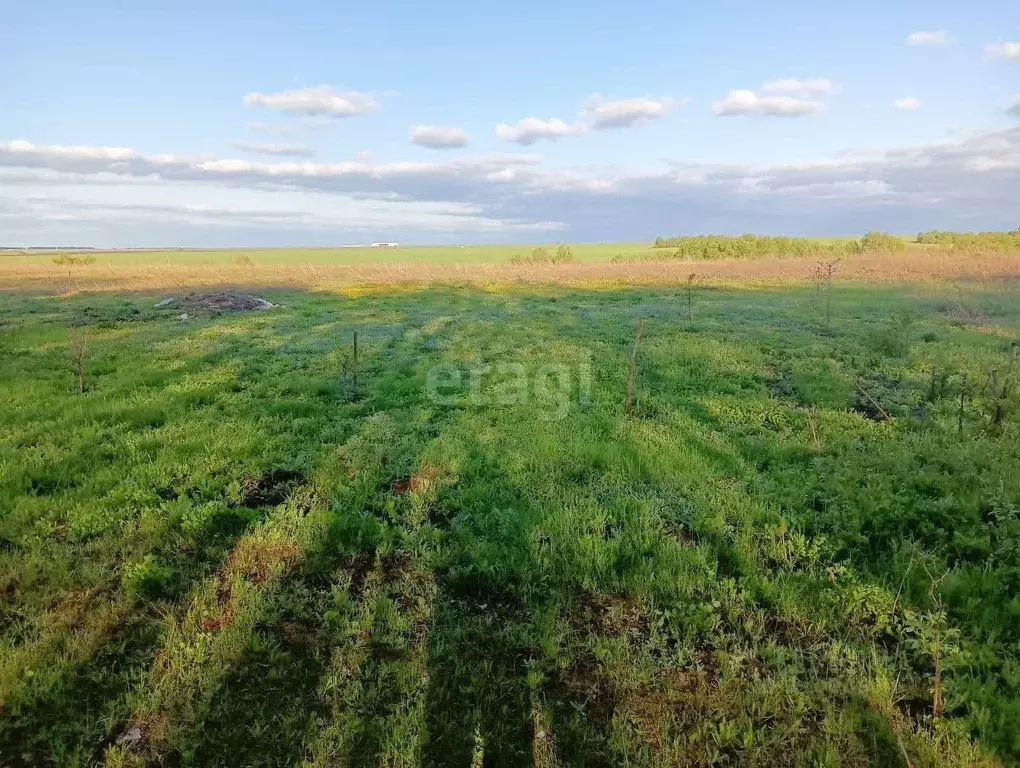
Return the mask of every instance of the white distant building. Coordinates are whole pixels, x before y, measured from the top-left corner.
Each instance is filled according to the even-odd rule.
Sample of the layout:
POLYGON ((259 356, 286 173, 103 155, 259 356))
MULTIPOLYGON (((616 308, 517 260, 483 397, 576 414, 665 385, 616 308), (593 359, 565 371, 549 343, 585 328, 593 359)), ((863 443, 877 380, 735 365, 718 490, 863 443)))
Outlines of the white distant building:
POLYGON ((396 242, 375 242, 370 245, 374 248, 380 247, 389 248, 394 248, 400 245, 396 242))

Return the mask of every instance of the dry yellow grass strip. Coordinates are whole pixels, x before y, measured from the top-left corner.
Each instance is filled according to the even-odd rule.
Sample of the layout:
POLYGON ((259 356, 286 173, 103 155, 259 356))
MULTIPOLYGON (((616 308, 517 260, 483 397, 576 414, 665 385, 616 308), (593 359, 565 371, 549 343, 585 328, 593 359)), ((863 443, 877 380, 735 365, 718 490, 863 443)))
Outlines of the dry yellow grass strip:
POLYGON ((351 603, 344 624, 349 641, 334 646, 328 670, 320 682, 318 696, 329 708, 329 717, 314 743, 310 745, 308 759, 301 763, 302 768, 319 768, 347 764, 373 763, 384 768, 411 768, 422 764, 420 735, 427 715, 429 631, 437 590, 434 573, 417 567, 412 557, 375 556, 362 584, 355 585, 349 572, 339 585, 351 603), (384 739, 377 745, 374 754, 360 754, 357 739, 364 710, 380 712, 387 722, 384 739), (396 683, 399 705, 389 708, 373 698, 379 694, 378 679, 396 683), (376 636, 380 629, 397 632, 388 638, 398 642, 398 648, 389 648, 376 636), (382 673, 385 667, 390 667, 390 675, 382 673))
POLYGON ((6 638, 0 648, 0 710, 17 707, 32 701, 39 692, 48 690, 71 668, 89 658, 123 619, 130 608, 129 601, 98 590, 81 590, 70 593, 47 611, 34 619, 31 640, 16 645, 11 637, 6 638))
POLYGON ((144 764, 145 760, 158 758, 167 746, 177 742, 201 722, 211 699, 225 674, 241 655, 261 613, 267 594, 292 566, 301 560, 307 544, 322 533, 320 519, 301 517, 299 513, 288 509, 240 539, 217 573, 196 590, 183 614, 167 616, 161 646, 151 668, 135 692, 131 722, 105 756, 107 765, 118 766, 144 764))
MULTIPOLYGON (((256 271, 239 265, 180 263, 64 266, 46 262, 0 259, 0 289, 62 294, 89 291, 145 291, 158 292, 235 287, 261 288, 286 287, 324 290, 364 284, 438 283, 616 283, 655 284, 684 282, 692 272, 703 278, 719 280, 785 281, 811 279, 818 260, 808 258, 699 261, 647 261, 526 265, 496 264, 310 264, 296 263, 260 266, 256 271)), ((945 250, 916 251, 862 254, 840 262, 837 280, 908 281, 935 279, 970 280, 1020 279, 1020 252, 957 253, 945 250)))

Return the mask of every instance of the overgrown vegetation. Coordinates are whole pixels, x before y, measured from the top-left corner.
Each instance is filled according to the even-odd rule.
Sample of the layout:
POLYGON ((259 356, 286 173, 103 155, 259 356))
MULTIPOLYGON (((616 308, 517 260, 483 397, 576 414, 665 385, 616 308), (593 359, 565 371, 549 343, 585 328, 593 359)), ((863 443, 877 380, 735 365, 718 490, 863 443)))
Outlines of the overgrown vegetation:
MULTIPOLYGON (((908 246, 904 239, 882 232, 872 231, 858 239, 845 238, 828 240, 824 239, 746 234, 739 236, 705 235, 656 238, 654 245, 656 252, 650 255, 639 255, 638 259, 669 259, 692 260, 791 258, 826 257, 830 259, 870 252, 901 251, 908 246)), ((622 257, 617 260, 624 260, 630 257, 622 257)))
MULTIPOLYGON (((508 287, 269 294, 277 309, 186 320, 151 309, 157 298, 0 296, 0 468, 0 762, 36 765, 708 765, 992 765, 1020 760, 1020 402, 1013 340, 1020 339, 1020 300, 1015 290, 869 288, 839 280, 832 285, 830 325, 812 286, 750 290, 712 284, 691 312, 684 285, 638 289, 508 287), (550 421, 539 386, 513 405, 481 404, 467 384, 443 404, 425 396, 429 369, 468 360, 483 366, 593 365, 591 396, 550 421), (68 327, 88 328, 88 373, 83 394, 69 359, 68 327), (337 372, 359 332, 357 398, 337 372), (636 405, 627 419, 628 379, 636 405)), ((504 386, 494 373, 480 381, 482 395, 504 386)))
POLYGON ((64 266, 79 265, 90 265, 95 263, 96 257, 91 254, 77 255, 70 253, 63 253, 53 257, 52 262, 55 264, 64 266))
POLYGON ((703 235, 656 238, 654 248, 661 249, 664 258, 691 260, 737 259, 809 257, 827 254, 841 254, 853 252, 854 240, 829 242, 808 238, 763 236, 746 234, 741 236, 703 235))
POLYGON ((1007 232, 952 232, 935 230, 919 233, 914 241, 919 244, 941 246, 963 251, 977 251, 996 252, 1011 251, 1020 249, 1020 228, 1007 232))
POLYGON ((533 249, 530 256, 522 256, 518 254, 513 256, 509 259, 509 263, 515 265, 531 265, 562 264, 571 263, 576 261, 571 248, 569 245, 561 244, 556 247, 555 252, 551 253, 546 247, 540 246, 533 249))

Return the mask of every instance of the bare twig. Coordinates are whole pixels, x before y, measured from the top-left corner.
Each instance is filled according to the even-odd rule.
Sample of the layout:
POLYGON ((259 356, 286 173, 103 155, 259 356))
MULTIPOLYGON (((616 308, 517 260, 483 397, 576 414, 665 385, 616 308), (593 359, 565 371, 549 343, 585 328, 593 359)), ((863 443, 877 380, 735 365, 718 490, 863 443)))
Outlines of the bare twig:
POLYGON ((883 409, 861 385, 860 383, 856 383, 856 388, 879 412, 885 420, 892 420, 890 414, 883 409))
POLYGON ((897 732, 896 738, 908 768, 913 768, 913 764, 911 762, 902 740, 899 734, 897 732))
POLYGON ((85 393, 85 371, 88 352, 87 347, 87 336, 84 330, 73 326, 70 329, 70 336, 71 354, 74 371, 78 386, 79 393, 85 393))
POLYGON ((817 454, 820 450, 820 444, 815 423, 815 410, 813 407, 809 416, 809 423, 812 434, 812 443, 813 451, 817 454))
POLYGON ((933 655, 934 661, 933 704, 933 718, 937 719, 941 717, 944 705, 941 682, 941 626, 939 626, 936 633, 935 647, 933 655))
POLYGON ((964 423, 965 400, 967 392, 967 377, 964 373, 960 394, 960 400, 958 416, 958 430, 961 435, 963 433, 964 423))
POLYGON ((355 400, 358 395, 358 332, 354 330, 353 339, 353 396, 355 400))
POLYGON ((950 569, 943 573, 938 579, 934 578, 926 565, 925 570, 930 580, 929 591, 930 600, 937 609, 938 622, 936 626, 935 644, 932 653, 934 664, 933 695, 933 716, 936 720, 941 716, 944 709, 944 700, 942 692, 941 675, 942 671, 941 662, 941 651, 942 625, 944 618, 944 606, 941 598, 936 595, 937 586, 949 575, 950 569))
POLYGON ((821 285, 824 283, 826 287, 826 306, 825 313, 826 324, 829 324, 831 319, 831 304, 832 282, 836 272, 836 268, 842 258, 838 258, 834 260, 826 262, 819 261, 816 266, 814 274, 816 282, 816 295, 821 289, 821 285))
POLYGON ((689 321, 693 319, 694 289, 701 281, 696 273, 691 273, 687 276, 685 290, 686 296, 687 316, 689 321))
POLYGON ((628 419, 632 417, 632 412, 633 390, 636 365, 636 359, 642 333, 643 323, 640 319, 637 327, 634 344, 630 361, 627 385, 626 400, 626 414, 628 419))

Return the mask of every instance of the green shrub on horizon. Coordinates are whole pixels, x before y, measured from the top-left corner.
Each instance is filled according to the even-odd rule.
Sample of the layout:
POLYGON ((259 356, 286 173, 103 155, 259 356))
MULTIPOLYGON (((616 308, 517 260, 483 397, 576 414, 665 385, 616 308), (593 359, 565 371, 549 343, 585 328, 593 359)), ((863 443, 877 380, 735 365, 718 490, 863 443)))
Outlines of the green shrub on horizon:
POLYGON ((740 236, 705 235, 656 238, 654 247, 663 252, 652 259, 706 260, 731 259, 837 257, 858 252, 858 241, 847 240, 828 243, 808 238, 779 236, 760 236, 752 234, 745 234, 740 236))
MULTIPOLYGON (((848 256, 864 253, 895 252, 906 250, 911 245, 905 238, 874 229, 858 239, 826 241, 803 237, 767 236, 744 234, 739 236, 707 235, 656 237, 654 247, 658 252, 651 256, 640 257, 646 260, 696 260, 782 258, 830 258, 848 256)), ((1002 252, 1020 249, 1020 228, 1007 232, 960 233, 935 230, 919 233, 912 243, 918 245, 940 246, 959 251, 987 251, 1002 252)), ((621 261, 628 257, 618 256, 612 260, 621 261)))
POLYGON ((546 248, 541 246, 534 248, 531 255, 526 257, 519 255, 514 255, 509 259, 509 263, 513 265, 532 265, 555 264, 572 263, 576 260, 569 245, 559 244, 556 249, 555 254, 550 254, 546 248))
POLYGON ((1020 228, 1006 232, 955 232, 934 230, 918 233, 915 242, 919 244, 947 247, 953 250, 979 250, 1000 252, 1020 249, 1020 228))
POLYGON ((907 249, 907 244, 903 239, 885 232, 877 231, 869 231, 859 242, 858 252, 899 251, 907 249))

